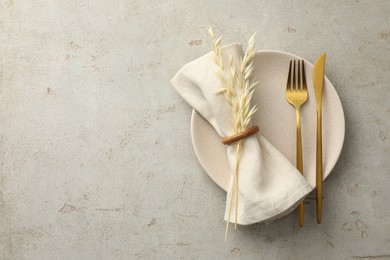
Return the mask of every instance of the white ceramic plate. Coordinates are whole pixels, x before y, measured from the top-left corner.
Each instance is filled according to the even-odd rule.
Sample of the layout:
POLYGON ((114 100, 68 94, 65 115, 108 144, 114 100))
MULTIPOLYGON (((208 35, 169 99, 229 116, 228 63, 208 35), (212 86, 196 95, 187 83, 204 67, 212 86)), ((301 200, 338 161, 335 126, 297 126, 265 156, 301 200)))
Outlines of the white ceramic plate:
MULTIPOLYGON (((253 76, 259 81, 252 100, 252 104, 257 104, 259 108, 252 119, 254 124, 260 127, 260 132, 295 165, 296 141, 296 117, 294 107, 287 102, 285 96, 285 90, 290 59, 303 59, 295 55, 278 51, 258 51, 255 57, 253 76)), ((206 172, 222 189, 227 190, 230 176, 226 148, 221 142, 221 138, 206 120, 194 110, 192 114, 191 125, 192 140, 195 152, 200 163, 206 172)), ((325 76, 325 83, 323 95, 323 175, 324 179, 328 176, 338 160, 343 145, 345 132, 345 120, 342 105, 335 89, 330 81, 325 76)), ((305 70, 309 96, 308 101, 301 107, 301 117, 303 152, 304 175, 313 188, 315 187, 316 125, 316 105, 312 77, 313 65, 305 60, 305 70)))

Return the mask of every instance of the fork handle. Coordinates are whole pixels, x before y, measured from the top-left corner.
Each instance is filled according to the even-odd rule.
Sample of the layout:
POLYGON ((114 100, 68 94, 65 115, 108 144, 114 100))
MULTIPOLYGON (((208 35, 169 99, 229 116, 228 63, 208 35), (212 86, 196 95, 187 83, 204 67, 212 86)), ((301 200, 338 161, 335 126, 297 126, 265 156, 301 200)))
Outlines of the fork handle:
MULTIPOLYGON (((296 121, 297 127, 296 146, 296 163, 298 171, 303 175, 303 166, 302 147, 301 128, 300 109, 300 107, 296 107, 296 121)), ((298 208, 299 220, 299 226, 303 228, 304 222, 304 203, 303 201, 299 204, 298 208)))

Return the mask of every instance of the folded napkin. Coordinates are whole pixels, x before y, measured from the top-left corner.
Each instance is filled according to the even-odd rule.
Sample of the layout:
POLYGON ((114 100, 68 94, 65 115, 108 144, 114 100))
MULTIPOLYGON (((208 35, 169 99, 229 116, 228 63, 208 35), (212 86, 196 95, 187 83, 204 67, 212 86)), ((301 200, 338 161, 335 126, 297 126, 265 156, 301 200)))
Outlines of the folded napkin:
MULTIPOLYGON (((290 212, 293 207, 313 189, 305 179, 283 154, 278 151, 261 133, 245 138, 239 164, 239 187, 237 224, 247 225, 263 221, 272 220, 286 212, 290 212)), ((224 96, 216 94, 216 90, 221 89, 221 83, 216 74, 218 68, 213 61, 213 53, 209 53, 185 65, 174 77, 171 82, 174 87, 183 98, 210 123, 221 137, 231 136, 233 132, 233 114, 224 96)), ((243 55, 242 45, 234 44, 222 47, 222 55, 225 60, 230 53, 237 63, 243 55)), ((231 170, 230 188, 234 180, 235 154, 234 145, 227 145, 227 153, 231 170)), ((231 188, 227 194, 225 220, 228 219, 231 188)), ((235 202, 233 197, 230 222, 234 222, 235 202)), ((262 87, 260 82, 258 87, 262 87)))

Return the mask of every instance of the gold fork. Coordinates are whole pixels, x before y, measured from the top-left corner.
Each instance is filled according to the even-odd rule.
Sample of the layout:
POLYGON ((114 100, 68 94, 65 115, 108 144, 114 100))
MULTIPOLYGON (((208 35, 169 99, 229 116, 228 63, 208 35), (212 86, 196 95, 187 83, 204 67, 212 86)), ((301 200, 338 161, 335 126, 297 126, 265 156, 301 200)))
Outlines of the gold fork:
MULTIPOLYGON (((304 64, 303 60, 298 60, 297 62, 294 60, 290 60, 290 64, 289 69, 288 78, 286 86, 286 100, 290 103, 295 107, 296 111, 296 123, 297 127, 296 146, 296 162, 297 168, 303 176, 303 167, 302 148, 301 129, 300 108, 307 100, 308 94, 305 75, 304 64), (291 82, 291 75, 293 75, 293 78, 291 82), (297 63, 297 69, 295 68, 297 63), (300 75, 302 71, 302 76, 300 75)), ((298 207, 299 215, 299 226, 303 228, 304 220, 304 205, 302 201, 298 207)))

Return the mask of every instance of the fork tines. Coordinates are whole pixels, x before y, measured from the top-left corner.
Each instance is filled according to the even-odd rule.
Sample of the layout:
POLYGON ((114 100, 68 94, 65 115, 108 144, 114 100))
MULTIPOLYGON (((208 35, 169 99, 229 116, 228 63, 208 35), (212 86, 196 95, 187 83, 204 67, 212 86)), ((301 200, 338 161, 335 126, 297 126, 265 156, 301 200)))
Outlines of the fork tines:
POLYGON ((304 61, 302 60, 290 60, 289 72, 288 77, 288 83, 287 83, 290 87, 292 91, 297 90, 295 91, 307 89, 306 80, 304 71, 304 61), (293 74, 293 78, 291 82, 291 74, 293 74))

